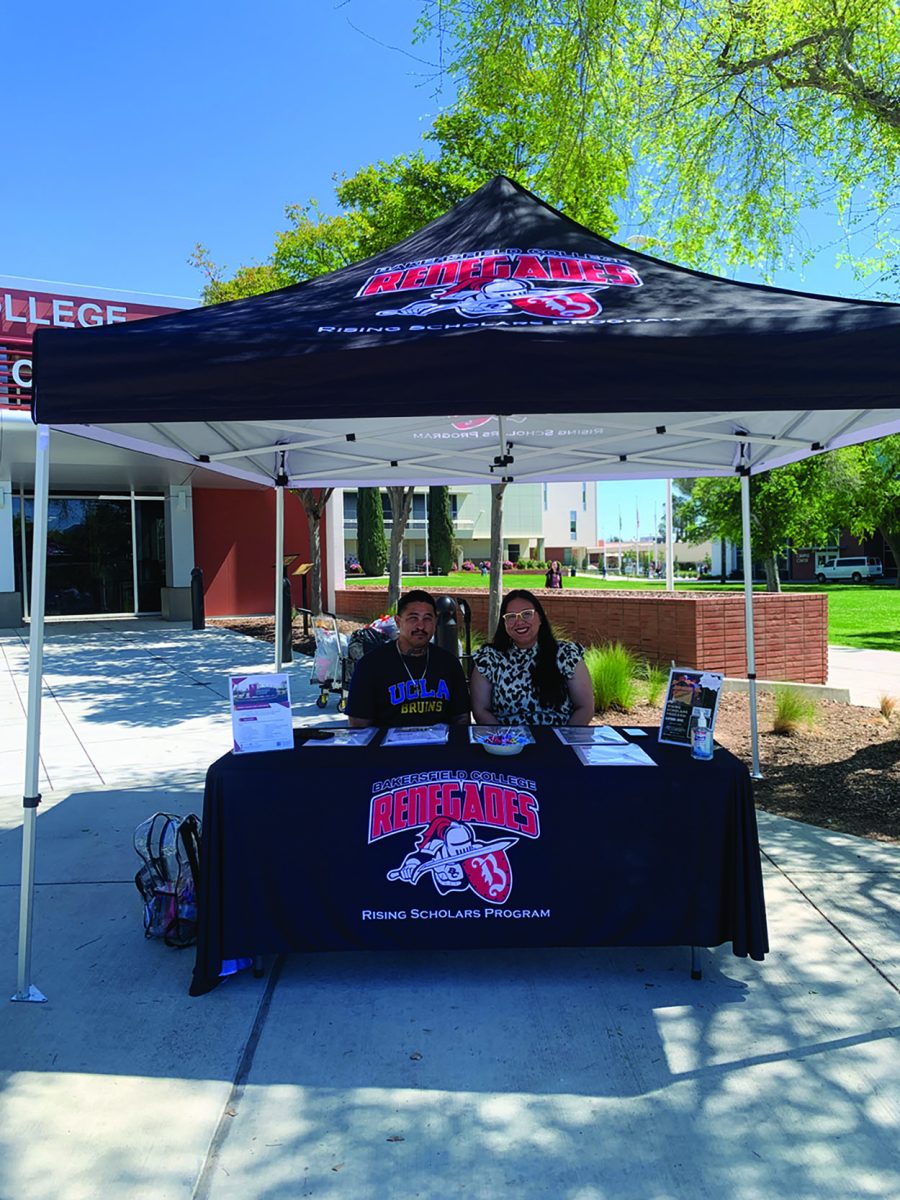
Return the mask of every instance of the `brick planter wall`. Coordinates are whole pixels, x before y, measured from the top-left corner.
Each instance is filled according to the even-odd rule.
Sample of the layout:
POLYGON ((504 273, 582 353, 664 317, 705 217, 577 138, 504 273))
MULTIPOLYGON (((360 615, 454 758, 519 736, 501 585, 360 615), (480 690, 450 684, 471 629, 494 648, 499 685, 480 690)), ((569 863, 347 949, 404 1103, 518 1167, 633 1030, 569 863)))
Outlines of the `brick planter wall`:
MULTIPOLYGON (((642 657, 667 669, 673 658, 678 666, 719 671, 732 678, 746 678, 747 666, 744 644, 744 598, 742 593, 654 593, 615 591, 580 591, 564 589, 561 593, 537 592, 554 625, 585 645, 618 641, 642 657)), ((827 680, 827 596, 823 593, 783 594, 753 593, 756 670, 759 679, 824 684, 827 680)), ((354 588, 336 592, 336 610, 341 618, 369 621, 384 610, 386 589, 354 588)), ((471 608, 473 629, 486 630, 488 600, 487 591, 456 589, 451 595, 463 597, 471 608)))

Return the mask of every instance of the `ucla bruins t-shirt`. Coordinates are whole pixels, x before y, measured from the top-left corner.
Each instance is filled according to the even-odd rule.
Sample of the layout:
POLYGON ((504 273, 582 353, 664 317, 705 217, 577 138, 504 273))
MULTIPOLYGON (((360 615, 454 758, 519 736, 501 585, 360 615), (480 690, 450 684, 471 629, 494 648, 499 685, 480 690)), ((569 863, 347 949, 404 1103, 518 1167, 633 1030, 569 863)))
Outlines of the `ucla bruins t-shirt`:
POLYGON ((381 726, 424 725, 452 721, 470 711, 469 693, 462 667, 455 657, 435 644, 429 644, 425 655, 403 656, 395 642, 372 651, 359 660, 352 677, 346 708, 346 714, 381 726))

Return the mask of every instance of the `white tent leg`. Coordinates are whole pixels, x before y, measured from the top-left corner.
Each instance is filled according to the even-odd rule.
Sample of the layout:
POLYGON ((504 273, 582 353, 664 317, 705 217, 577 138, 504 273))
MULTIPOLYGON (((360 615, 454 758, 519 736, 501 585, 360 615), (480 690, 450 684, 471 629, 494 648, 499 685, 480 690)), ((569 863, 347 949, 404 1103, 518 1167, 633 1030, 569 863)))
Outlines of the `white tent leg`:
POLYGON ((745 635, 749 697, 749 707, 751 738, 752 777, 758 779, 762 777, 759 767, 759 755, 753 612, 752 601, 752 572, 750 519, 749 470, 742 469, 740 478, 741 490, 742 534, 745 608, 745 635))
POLYGON ((665 526, 666 550, 666 588, 668 592, 674 590, 674 542, 672 488, 672 481, 670 477, 666 481, 666 522, 665 526))
POLYGON ((49 489, 49 426, 40 425, 37 432, 33 531, 28 693, 21 877, 17 991, 10 999, 14 1001, 44 1002, 46 998, 31 982, 31 967, 36 839, 36 810, 41 798, 38 790, 39 776, 43 645, 46 580, 48 499, 49 489))
POLYGON ((284 521, 284 487, 279 485, 275 488, 276 504, 275 566, 275 671, 279 673, 282 669, 282 657, 281 634, 283 615, 283 593, 284 521))

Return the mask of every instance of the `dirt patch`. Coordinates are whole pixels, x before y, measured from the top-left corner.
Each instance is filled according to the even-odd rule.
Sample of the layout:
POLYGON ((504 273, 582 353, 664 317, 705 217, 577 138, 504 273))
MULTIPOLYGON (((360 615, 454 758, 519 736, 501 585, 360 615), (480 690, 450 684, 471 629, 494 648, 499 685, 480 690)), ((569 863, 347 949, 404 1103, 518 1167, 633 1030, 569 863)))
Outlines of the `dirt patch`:
MULTIPOLYGON (((877 710, 826 700, 820 701, 813 726, 789 736, 773 733, 773 697, 761 692, 758 709, 760 770, 764 778, 753 782, 757 805, 762 810, 833 830, 900 844, 900 715, 885 719, 877 710)), ((723 694, 716 723, 716 740, 749 764, 751 757, 748 697, 735 693, 723 694)), ((597 721, 612 724, 659 725, 660 707, 640 703, 627 713, 599 714, 597 721)), ((208 622, 274 643, 274 621, 270 618, 248 618, 208 622)), ((298 622, 292 644, 298 653, 313 653, 313 638, 304 639, 298 622)), ((360 626, 356 622, 338 621, 340 632, 349 633, 360 626)))

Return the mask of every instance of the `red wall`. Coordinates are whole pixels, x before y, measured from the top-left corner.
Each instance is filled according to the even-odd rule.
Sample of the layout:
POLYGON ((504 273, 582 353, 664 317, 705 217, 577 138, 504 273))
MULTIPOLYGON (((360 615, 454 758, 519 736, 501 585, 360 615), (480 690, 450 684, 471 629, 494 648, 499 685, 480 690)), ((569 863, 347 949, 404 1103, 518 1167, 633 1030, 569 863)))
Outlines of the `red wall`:
MULTIPOLYGON (((564 590, 552 593, 540 588, 538 594, 552 622, 568 635, 586 645, 619 641, 641 657, 667 668, 673 659, 679 666, 715 671, 737 678, 747 677, 747 662, 744 641, 744 599, 741 593, 664 593, 564 590)), ((823 684, 827 681, 827 594, 815 593, 755 593, 753 599, 756 670, 757 678, 823 684)), ((336 594, 337 615, 367 621, 383 609, 386 591, 351 587, 336 594)), ((471 609, 474 629, 486 630, 488 592, 457 589, 452 594, 463 595, 471 609)), ((504 578, 512 586, 513 573, 504 578)))
MULTIPOLYGON (((274 613, 275 490, 195 489, 193 493, 193 514, 196 564, 203 572, 206 614, 210 617, 274 613)), ((285 553, 300 556, 288 573, 301 562, 309 562, 309 540, 307 519, 299 499, 289 491, 285 493, 285 553)), ((294 607, 302 605, 301 579, 290 576, 294 607)))

